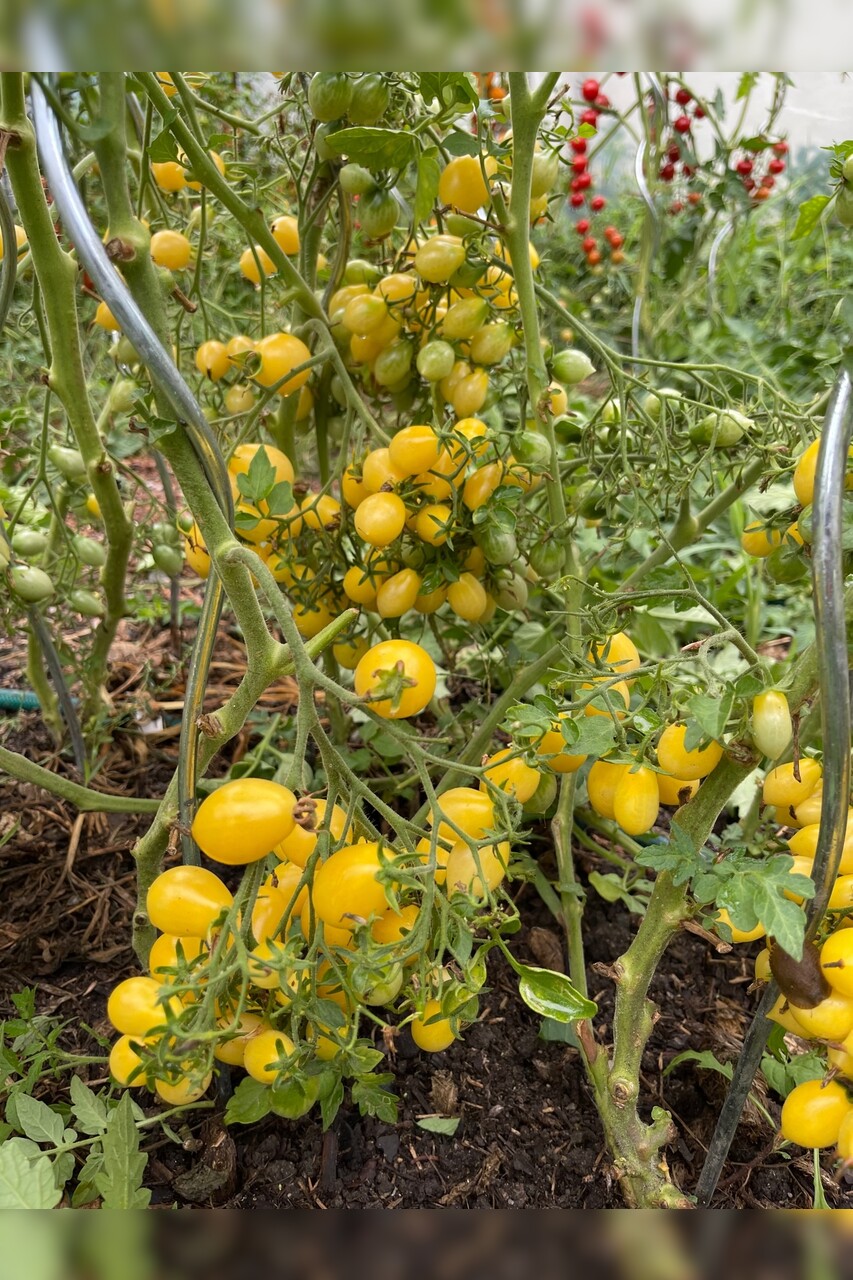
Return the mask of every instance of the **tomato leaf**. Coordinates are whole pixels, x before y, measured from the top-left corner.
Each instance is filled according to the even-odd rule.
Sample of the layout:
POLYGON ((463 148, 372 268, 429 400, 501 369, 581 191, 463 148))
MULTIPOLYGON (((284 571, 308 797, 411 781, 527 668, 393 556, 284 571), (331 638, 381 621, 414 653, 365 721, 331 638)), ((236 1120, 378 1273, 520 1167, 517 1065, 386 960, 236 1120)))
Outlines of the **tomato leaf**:
POLYGON ((434 1115, 422 1117, 416 1121, 418 1127, 430 1132, 452 1137, 456 1132, 460 1123, 460 1117, 449 1117, 434 1115))
POLYGON ((77 1076, 72 1076, 70 1086, 72 1113, 79 1128, 84 1134, 95 1135, 103 1132, 107 1126, 108 1115, 106 1104, 77 1076))
POLYGON ((391 1124, 396 1123, 398 1112, 398 1100, 386 1087, 394 1078, 389 1072, 381 1074, 372 1074, 354 1081, 351 1088, 352 1101, 357 1105, 362 1116, 370 1115, 391 1124))
POLYGON ((580 1043, 576 1033, 571 1023, 560 1022, 550 1017, 544 1017, 540 1023, 539 1038, 545 1041, 568 1044, 576 1048, 580 1048, 580 1043))
POLYGON ((149 142, 148 155, 150 162, 161 163, 178 160, 178 150, 177 143, 169 127, 172 121, 177 118, 177 111, 173 110, 164 122, 164 128, 149 142))
POLYGON ((519 994, 526 1005, 540 1015, 565 1023, 593 1017, 597 1011, 597 1005, 582 995, 565 975, 550 970, 523 965, 514 960, 513 966, 519 979, 519 994))
POLYGON ((26 1094, 19 1094, 16 1103, 16 1111, 18 1126, 26 1137, 37 1143, 49 1143, 55 1147, 62 1143, 64 1126, 62 1118, 46 1104, 26 1094))
POLYGON ((427 105, 435 101, 442 107, 450 107, 456 104, 469 105, 475 108, 479 106, 479 95, 467 72, 421 72, 418 77, 420 93, 427 105))
POLYGON ((800 204, 797 221, 790 238, 796 240, 808 236, 815 228, 826 206, 830 203, 831 197, 826 195, 815 195, 800 204))
POLYGON ((47 1156, 41 1154, 31 1159, 14 1139, 0 1145, 0 1209, 53 1209, 62 1197, 62 1191, 56 1186, 53 1168, 47 1156))
POLYGON ((151 1192, 142 1186, 142 1178, 149 1158, 139 1150, 140 1136, 135 1124, 130 1093, 125 1093, 110 1115, 102 1140, 103 1168, 94 1180, 102 1199, 103 1207, 109 1209, 147 1208, 151 1197, 151 1192))
POLYGON ((349 160, 365 164, 372 172, 384 169, 403 169, 415 158, 419 145, 418 138, 406 131, 374 127, 360 126, 342 129, 328 135, 325 140, 327 148, 337 155, 346 155, 349 160))
POLYGON ((814 1050, 807 1053, 799 1054, 789 1059, 781 1060, 768 1054, 762 1057, 760 1069, 769 1087, 783 1099, 798 1085, 807 1081, 822 1078, 826 1072, 826 1060, 814 1050))
POLYGON ((417 172, 417 182, 414 200, 413 220, 416 225, 426 220, 431 216, 437 195, 441 167, 437 147, 431 147, 424 150, 418 159, 417 172))
POLYGON ((225 1123, 249 1124, 254 1123, 268 1115, 271 1109, 271 1092, 268 1086, 247 1076, 240 1083, 229 1099, 226 1108, 225 1123))
POLYGON ((692 1062, 703 1068, 716 1071, 727 1079, 731 1081, 733 1068, 731 1063, 721 1063, 710 1050, 703 1051, 685 1050, 674 1057, 664 1069, 663 1075, 667 1076, 680 1065, 686 1062, 692 1062))
POLYGON ((721 696, 713 696, 706 694, 697 694, 689 699, 686 707, 692 720, 688 720, 684 744, 686 750, 692 750, 708 739, 719 739, 722 735, 730 715, 733 703, 733 695, 730 690, 721 696))

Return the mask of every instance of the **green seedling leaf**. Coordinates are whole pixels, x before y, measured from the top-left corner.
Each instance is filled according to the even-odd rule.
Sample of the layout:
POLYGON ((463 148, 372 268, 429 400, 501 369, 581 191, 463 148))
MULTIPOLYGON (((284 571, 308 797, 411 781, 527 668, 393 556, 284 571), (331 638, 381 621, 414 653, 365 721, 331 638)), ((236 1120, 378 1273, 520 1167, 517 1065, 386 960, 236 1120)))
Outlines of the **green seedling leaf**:
POLYGON ((102 1199, 103 1207, 108 1209, 117 1208, 126 1209, 147 1208, 152 1194, 141 1185, 148 1157, 140 1151, 140 1136, 134 1120, 131 1096, 126 1092, 109 1116, 102 1141, 103 1169, 94 1179, 102 1199))

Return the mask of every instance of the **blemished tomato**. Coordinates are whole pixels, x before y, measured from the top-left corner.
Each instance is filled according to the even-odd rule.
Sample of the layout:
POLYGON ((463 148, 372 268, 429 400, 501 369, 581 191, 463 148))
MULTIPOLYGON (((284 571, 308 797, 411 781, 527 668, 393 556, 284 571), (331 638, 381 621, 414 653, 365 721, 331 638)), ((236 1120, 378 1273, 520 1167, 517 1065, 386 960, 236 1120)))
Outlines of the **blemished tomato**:
POLYGON ((231 365, 225 345, 218 341, 212 340, 201 344, 196 353, 195 360, 196 366, 200 373, 212 381, 218 381, 229 372, 231 365))
POLYGON ((168 230, 161 230, 154 233, 151 238, 150 247, 151 257, 156 264, 170 270, 181 270, 189 264, 191 256, 191 244, 187 237, 179 232, 168 230))
POLYGON ((835 990, 812 1008, 801 1008, 789 1001, 791 1015, 809 1037, 838 1042, 843 1041, 853 1028, 853 999, 835 990))
POLYGON ((821 1080, 810 1080, 797 1085, 786 1098, 781 1112, 781 1133, 786 1140, 806 1148, 819 1148, 830 1147, 836 1144, 843 1123, 851 1110, 851 1100, 845 1088, 836 1080, 825 1083, 821 1080))
POLYGON ((431 999, 426 1002, 423 1013, 411 1021, 410 1028, 412 1037, 417 1047, 427 1052, 440 1052, 448 1048, 456 1038, 449 1019, 441 1017, 441 1006, 439 1000, 431 999))
POLYGON ((726 909, 722 909, 716 913, 715 920, 727 926, 731 934, 732 943, 747 943, 766 937, 766 929, 760 922, 751 930, 741 930, 732 924, 731 917, 726 909))
POLYGON ((359 662, 354 674, 355 691, 363 698, 371 694, 370 708, 382 718, 399 719, 417 715, 428 705, 435 691, 437 676, 435 665, 431 657, 419 644, 405 640, 382 641, 370 649, 359 662))
POLYGON ((241 383, 230 386, 223 396, 225 408, 230 415, 238 415, 248 412, 254 407, 255 397, 251 388, 247 384, 241 383))
MULTIPOLYGON (((452 823, 473 840, 479 839, 495 827, 495 817, 493 801, 485 792, 469 787, 450 788, 438 797, 439 816, 449 821, 439 821, 438 838, 455 845, 460 838, 452 823)), ((436 823, 436 814, 431 810, 428 816, 428 823, 431 828, 436 823)))
POLYGON ((192 835, 201 850, 214 860, 229 865, 244 865, 264 857, 292 831, 295 824, 293 814, 296 798, 290 790, 271 780, 247 777, 227 782, 207 796, 198 809, 192 824, 192 835))
MULTIPOLYGON (((332 845, 337 844, 343 838, 346 827, 346 812, 338 805, 334 805, 327 821, 327 800, 318 798, 313 804, 312 822, 306 825, 297 822, 290 834, 276 846, 274 851, 279 858, 286 859, 301 869, 305 868, 315 848, 320 831, 326 829, 330 832, 332 845)), ((299 801, 299 807, 303 812, 307 812, 306 801, 299 801)))
POLYGON ((216 920, 230 908, 233 902, 232 895, 220 878, 206 868, 182 865, 164 870, 153 882, 148 890, 146 902, 148 915, 152 924, 164 933, 182 937, 206 938, 216 920))
POLYGON ((405 568, 385 579, 378 588, 376 598, 376 608, 382 618, 399 618, 412 609, 419 594, 422 580, 419 574, 411 568, 405 568))
POLYGON ((745 528, 741 536, 741 547, 748 555, 758 558, 764 558, 770 555, 773 550, 782 544, 782 533, 778 530, 766 527, 759 522, 753 522, 745 528))
POLYGON ((481 207, 488 203, 489 193, 483 174, 478 156, 457 156, 447 164, 440 175, 438 191, 439 200, 445 205, 449 205, 467 213, 475 213, 481 207))
POLYGON ((791 807, 795 808, 808 798, 816 788, 822 777, 822 767, 818 761, 807 757, 800 757, 798 764, 799 781, 794 772, 794 763, 790 762, 776 767, 767 774, 763 787, 763 800, 765 804, 785 808, 791 807))
POLYGON ((356 508, 354 520, 356 531, 363 540, 372 546, 383 547, 395 541, 402 533, 406 520, 406 508, 402 499, 396 494, 387 492, 369 494, 356 508))
POLYGON ((214 1049, 214 1056, 217 1060, 232 1066, 244 1066, 245 1048, 249 1037, 264 1025, 260 1014, 245 1010, 236 1021, 232 1016, 224 1016, 218 1019, 218 1026, 225 1030, 233 1029, 232 1038, 220 1040, 214 1049))
POLYGON ((286 379, 277 389, 277 395, 284 397, 290 395, 301 388, 307 381, 310 376, 310 369, 304 369, 290 377, 286 376, 311 358, 311 351, 300 339, 289 333, 279 332, 268 335, 257 343, 255 349, 260 359, 260 367, 254 376, 262 386, 269 388, 286 379))
POLYGON ((413 903, 401 908, 399 912, 392 907, 381 914, 371 925, 371 935, 374 941, 379 944, 390 944, 402 941, 415 927, 419 913, 419 907, 413 903))
POLYGON ((200 1099, 208 1091, 212 1078, 213 1073, 209 1072, 200 1079, 189 1076, 177 1076, 173 1079, 156 1079, 155 1084, 155 1091, 161 1100, 172 1106, 179 1106, 188 1105, 200 1099))
POLYGON ((432 469, 438 460, 441 448, 440 442, 434 429, 428 425, 415 424, 402 429, 393 436, 388 447, 388 451, 392 465, 401 477, 408 477, 432 469))
POLYGON ((503 879, 510 859, 510 847, 508 842, 480 847, 476 855, 466 843, 458 841, 449 852, 445 866, 445 889, 449 896, 458 891, 480 899, 487 897, 487 892, 496 889, 503 879), (482 887, 485 878, 486 888, 482 887))
POLYGON ((473 574, 465 572, 459 575, 458 580, 449 584, 447 588, 447 601, 456 615, 466 621, 475 622, 481 618, 486 608, 488 600, 486 590, 473 574))
POLYGON ((394 460, 395 455, 389 446, 375 449, 369 452, 364 459, 362 466, 362 480, 369 493, 375 494, 395 488, 407 478, 408 472, 405 466, 398 466, 394 460))
MULTIPOLYGON (((176 980, 175 970, 184 971, 203 953, 208 954, 202 938, 190 935, 180 936, 165 933, 156 938, 149 953, 148 966, 151 975, 164 983, 176 980)), ((198 966, 193 966, 194 972, 198 972, 198 966)))
POLYGON ((154 1030, 165 1026, 167 1021, 167 1008, 176 1017, 182 1006, 175 996, 162 1001, 159 997, 162 989, 160 981, 143 975, 126 979, 113 988, 108 999, 107 1016, 111 1024, 116 1030, 125 1035, 146 1037, 151 1035, 154 1030))
POLYGON ((313 889, 313 905, 315 914, 324 924, 343 929, 354 929, 359 922, 384 913, 389 908, 384 888, 376 878, 381 866, 378 844, 370 841, 339 849, 315 870, 313 889))
POLYGON ((281 215, 273 221, 271 228, 272 234, 279 246, 286 255, 291 256, 298 254, 300 246, 300 239, 297 219, 291 215, 281 215))
POLYGON ((303 518, 303 524, 304 528, 333 530, 340 526, 341 505, 336 498, 329 494, 317 495, 309 492, 304 498, 301 507, 303 518))
POLYGON ((619 780, 615 789, 613 799, 614 818, 624 832, 632 836, 643 834, 651 829, 658 817, 660 802, 657 776, 654 771, 644 766, 626 770, 619 780))
POLYGON ((275 469, 275 483, 287 482, 292 484, 295 478, 292 464, 289 458, 280 450, 270 445, 259 443, 246 443, 237 446, 228 461, 228 470, 232 477, 248 473, 252 461, 259 450, 263 450, 267 461, 275 469))
POLYGON ((669 724, 663 731, 658 743, 657 752, 658 762, 664 771, 676 777, 690 781, 703 778, 710 774, 722 758, 724 748, 718 743, 712 740, 708 745, 687 750, 684 745, 687 729, 685 724, 669 724))
POLYGON ((821 948, 820 955, 821 970, 833 989, 844 996, 853 999, 853 929, 840 929, 828 937, 821 948))
POLYGON ((615 764, 602 760, 596 760, 591 767, 587 780, 587 788, 589 800, 592 807, 599 816, 614 819, 614 801, 616 789, 628 766, 623 764, 615 764))
POLYGON ((667 774, 658 774, 658 785, 661 804, 668 807, 680 806, 688 802, 699 788, 699 780, 688 780, 677 778, 667 774))
POLYGON ((512 755, 512 749, 508 747, 495 753, 485 762, 484 776, 479 785, 481 790, 487 792, 490 784, 522 804, 526 803, 536 791, 541 777, 540 771, 526 763, 521 757, 512 755))
POLYGON ((772 974, 770 966, 770 951, 766 946, 756 955, 754 963, 754 977, 756 982, 766 983, 770 981, 772 974))
POLYGON ((599 663, 608 667, 618 674, 627 675, 638 669, 643 663, 638 651, 632 640, 623 631, 613 635, 600 644, 591 646, 587 654, 587 661, 594 663, 599 663))
POLYGON ((769 690, 755 696, 753 700, 751 728, 754 745, 768 759, 777 759, 791 742, 793 729, 790 708, 785 694, 778 690, 769 690))
POLYGON ((431 238, 417 250, 414 259, 414 267, 421 279, 429 283, 438 284, 446 284, 466 259, 466 251, 462 242, 458 237, 446 235, 436 235, 431 238))

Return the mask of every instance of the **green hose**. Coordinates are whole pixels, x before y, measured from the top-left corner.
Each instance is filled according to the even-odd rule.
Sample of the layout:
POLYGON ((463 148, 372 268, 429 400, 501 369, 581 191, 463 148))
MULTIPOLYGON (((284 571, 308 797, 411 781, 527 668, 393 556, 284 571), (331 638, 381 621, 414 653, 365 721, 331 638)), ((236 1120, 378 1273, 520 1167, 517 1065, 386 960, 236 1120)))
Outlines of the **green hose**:
POLYGON ((27 690, 21 690, 0 688, 0 711, 38 710, 40 706, 38 698, 34 692, 27 690))

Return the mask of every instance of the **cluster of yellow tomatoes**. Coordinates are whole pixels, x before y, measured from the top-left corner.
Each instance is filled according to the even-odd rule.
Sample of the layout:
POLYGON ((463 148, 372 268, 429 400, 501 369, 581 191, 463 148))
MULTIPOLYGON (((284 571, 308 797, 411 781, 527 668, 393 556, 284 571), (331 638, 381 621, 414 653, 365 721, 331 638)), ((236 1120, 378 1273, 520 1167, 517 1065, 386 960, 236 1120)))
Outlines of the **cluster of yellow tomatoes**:
MULTIPOLYGON (((785 556, 789 559, 811 541, 811 527, 810 518, 816 483, 816 473, 820 440, 819 436, 808 445, 797 460, 792 477, 794 492, 801 509, 796 519, 783 529, 770 522, 755 521, 746 526, 741 537, 741 544, 744 551, 753 557, 767 559, 774 565, 784 566, 785 556)), ((853 488, 853 474, 847 478, 847 488, 853 488)))

